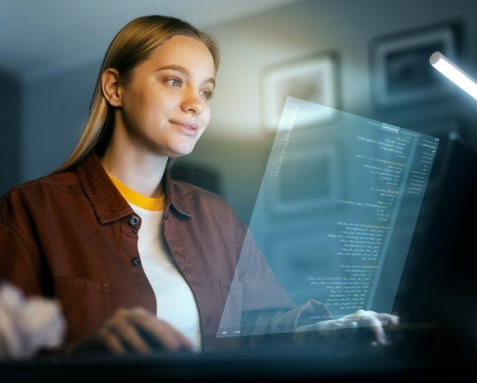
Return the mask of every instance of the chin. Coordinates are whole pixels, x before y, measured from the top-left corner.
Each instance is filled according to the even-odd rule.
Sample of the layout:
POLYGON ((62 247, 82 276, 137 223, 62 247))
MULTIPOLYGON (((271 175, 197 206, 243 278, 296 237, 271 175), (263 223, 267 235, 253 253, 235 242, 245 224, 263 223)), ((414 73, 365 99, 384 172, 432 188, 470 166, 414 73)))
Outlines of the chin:
POLYGON ((181 145, 174 148, 171 148, 171 153, 170 157, 178 157, 188 155, 193 152, 195 145, 191 145, 189 144, 187 145, 181 145))

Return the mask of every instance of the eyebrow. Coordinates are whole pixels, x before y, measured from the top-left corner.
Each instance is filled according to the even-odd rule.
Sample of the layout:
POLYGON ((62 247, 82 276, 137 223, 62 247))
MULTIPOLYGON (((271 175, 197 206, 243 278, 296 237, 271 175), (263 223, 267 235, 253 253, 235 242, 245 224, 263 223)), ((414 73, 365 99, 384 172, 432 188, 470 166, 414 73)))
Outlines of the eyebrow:
MULTIPOLYGON (((180 72, 190 77, 191 77, 191 72, 187 69, 181 66, 177 65, 168 65, 160 68, 156 71, 167 70, 172 70, 180 72)), ((212 77, 203 82, 205 83, 209 82, 213 84, 214 88, 216 84, 215 81, 216 80, 212 77)))

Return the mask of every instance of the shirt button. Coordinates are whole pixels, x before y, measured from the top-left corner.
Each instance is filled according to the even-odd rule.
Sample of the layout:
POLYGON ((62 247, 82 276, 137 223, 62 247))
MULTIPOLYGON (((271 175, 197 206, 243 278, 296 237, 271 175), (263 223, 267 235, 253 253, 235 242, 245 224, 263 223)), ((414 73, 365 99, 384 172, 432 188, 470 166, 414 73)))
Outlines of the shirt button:
POLYGON ((130 217, 129 222, 130 226, 134 227, 138 225, 140 221, 139 217, 138 217, 134 215, 130 217))
POLYGON ((211 315, 208 315, 206 318, 206 323, 209 328, 212 328, 213 326, 213 319, 211 315))
POLYGON ((141 265, 141 261, 140 258, 136 257, 132 259, 132 264, 136 267, 140 266, 141 265))

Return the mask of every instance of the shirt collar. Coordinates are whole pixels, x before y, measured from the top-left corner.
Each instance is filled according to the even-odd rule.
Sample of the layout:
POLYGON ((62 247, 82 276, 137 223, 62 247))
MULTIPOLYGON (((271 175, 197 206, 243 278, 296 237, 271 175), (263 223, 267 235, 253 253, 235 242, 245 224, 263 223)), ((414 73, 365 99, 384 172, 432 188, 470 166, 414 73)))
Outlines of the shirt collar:
POLYGON ((189 196, 190 191, 195 187, 189 184, 176 181, 171 178, 169 171, 166 171, 164 175, 163 181, 166 185, 162 184, 166 193, 167 204, 166 205, 166 209, 172 205, 176 211, 185 216, 192 218, 193 216, 190 212, 190 205, 192 202, 189 196))
MULTIPOLYGON (((105 171, 97 154, 93 152, 86 157, 78 166, 76 170, 78 177, 83 188, 92 205, 101 224, 105 224, 125 217, 134 213, 131 207, 121 195, 105 171)), ((189 207, 191 202, 188 197, 189 192, 194 186, 173 180, 167 170, 163 180, 165 184, 164 189, 166 193, 167 202, 165 211, 168 211, 171 205, 179 213, 187 217, 192 218, 189 207)))

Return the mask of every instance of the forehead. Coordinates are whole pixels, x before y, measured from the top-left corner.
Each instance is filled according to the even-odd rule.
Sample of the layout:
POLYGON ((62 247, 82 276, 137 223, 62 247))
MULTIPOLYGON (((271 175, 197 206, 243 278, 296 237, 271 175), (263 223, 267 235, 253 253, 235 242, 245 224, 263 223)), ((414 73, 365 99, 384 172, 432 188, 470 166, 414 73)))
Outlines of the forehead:
POLYGON ((192 72, 196 71, 207 72, 209 76, 213 76, 215 71, 214 61, 212 55, 206 45, 197 39, 186 36, 177 35, 169 39, 155 50, 148 62, 157 69, 161 66, 176 65, 184 66, 192 72))

